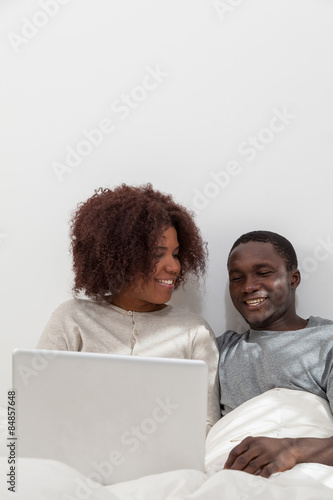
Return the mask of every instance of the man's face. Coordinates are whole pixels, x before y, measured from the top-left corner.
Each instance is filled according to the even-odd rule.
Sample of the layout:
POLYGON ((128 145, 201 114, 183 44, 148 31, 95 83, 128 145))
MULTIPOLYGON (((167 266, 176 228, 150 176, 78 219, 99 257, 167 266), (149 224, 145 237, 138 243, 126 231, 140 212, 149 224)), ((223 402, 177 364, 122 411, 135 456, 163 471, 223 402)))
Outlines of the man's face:
POLYGON ((229 288, 232 301, 235 307, 254 330, 267 330, 278 331, 289 330, 290 321, 295 315, 295 291, 300 281, 299 270, 287 271, 286 262, 277 252, 271 243, 253 242, 239 244, 230 254, 228 270, 229 274, 229 288))

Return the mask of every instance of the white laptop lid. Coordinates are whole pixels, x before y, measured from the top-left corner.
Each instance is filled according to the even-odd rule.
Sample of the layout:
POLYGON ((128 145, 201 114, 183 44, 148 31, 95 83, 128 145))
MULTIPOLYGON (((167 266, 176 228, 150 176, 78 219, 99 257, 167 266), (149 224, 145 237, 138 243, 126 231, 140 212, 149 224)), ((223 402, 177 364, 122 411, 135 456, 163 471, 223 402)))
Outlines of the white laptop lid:
POLYGON ((208 367, 203 361, 127 356, 76 352, 17 349, 13 352, 13 388, 16 392, 18 452, 19 456, 55 459, 65 463, 103 484, 109 484, 138 478, 145 475, 186 468, 203 470, 205 449, 208 367))

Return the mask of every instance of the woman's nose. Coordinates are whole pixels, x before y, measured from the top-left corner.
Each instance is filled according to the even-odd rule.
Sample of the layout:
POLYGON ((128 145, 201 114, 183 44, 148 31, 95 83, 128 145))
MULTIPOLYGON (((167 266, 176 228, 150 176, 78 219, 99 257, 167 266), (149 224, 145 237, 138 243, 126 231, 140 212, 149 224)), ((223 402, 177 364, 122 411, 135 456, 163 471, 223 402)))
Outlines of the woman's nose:
POLYGON ((167 272, 172 273, 178 274, 180 271, 181 266, 180 265, 179 260, 174 258, 172 255, 167 261, 165 264, 165 268, 167 272))

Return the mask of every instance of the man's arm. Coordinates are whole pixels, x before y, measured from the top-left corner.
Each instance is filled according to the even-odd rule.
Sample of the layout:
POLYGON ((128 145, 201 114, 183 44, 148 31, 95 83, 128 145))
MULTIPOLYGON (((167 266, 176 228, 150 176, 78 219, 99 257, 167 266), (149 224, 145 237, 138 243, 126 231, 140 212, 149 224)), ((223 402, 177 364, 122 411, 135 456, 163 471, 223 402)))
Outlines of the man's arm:
POLYGON ((273 473, 285 471, 290 469, 299 463, 310 462, 333 466, 333 437, 327 438, 280 438, 258 437, 247 437, 231 451, 224 467, 226 469, 239 470, 267 478, 273 473))

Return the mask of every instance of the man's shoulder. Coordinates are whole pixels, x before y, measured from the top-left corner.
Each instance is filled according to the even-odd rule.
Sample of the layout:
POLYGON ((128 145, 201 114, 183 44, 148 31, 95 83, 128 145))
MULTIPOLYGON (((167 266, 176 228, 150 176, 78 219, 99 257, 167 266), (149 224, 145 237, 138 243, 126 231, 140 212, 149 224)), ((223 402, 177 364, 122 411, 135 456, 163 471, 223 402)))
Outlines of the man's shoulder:
POLYGON ((240 341, 244 334, 240 334, 235 331, 231 330, 226 330, 223 334, 216 338, 217 343, 219 350, 220 351, 228 346, 232 343, 237 343, 240 341))
POLYGON ((319 317, 320 316, 310 316, 307 327, 309 328, 314 327, 320 327, 328 325, 333 325, 333 320, 331 320, 319 317))

